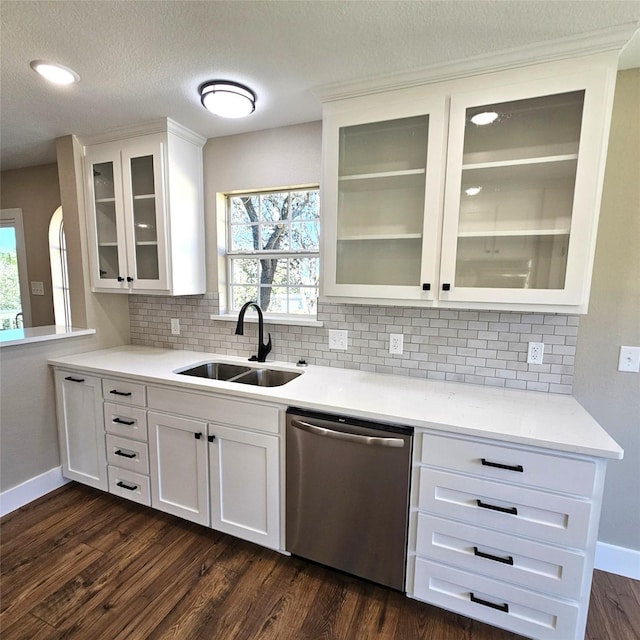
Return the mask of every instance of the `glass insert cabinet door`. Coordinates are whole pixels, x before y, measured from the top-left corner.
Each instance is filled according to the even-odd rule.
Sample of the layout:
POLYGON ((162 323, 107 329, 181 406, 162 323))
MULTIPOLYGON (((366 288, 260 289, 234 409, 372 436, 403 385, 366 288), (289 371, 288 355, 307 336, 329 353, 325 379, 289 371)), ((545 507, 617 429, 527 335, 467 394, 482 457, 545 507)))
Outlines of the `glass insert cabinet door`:
MULTIPOLYGON (((562 90, 556 89, 536 95, 522 95, 522 89, 502 92, 513 96, 511 100, 482 102, 483 95, 452 97, 448 169, 444 213, 442 287, 441 297, 452 300, 483 301, 561 302, 578 303, 577 280, 570 277, 571 250, 574 233, 582 223, 575 217, 586 212, 576 206, 576 198, 583 195, 578 173, 586 95, 585 85, 573 89, 565 84, 562 90), (574 301, 570 299, 572 288, 576 289, 574 301)), ((593 201, 588 216, 593 216, 593 201)))
POLYGON ((325 191, 328 201, 323 205, 327 211, 335 212, 335 229, 331 225, 327 232, 327 242, 335 253, 334 259, 327 257, 327 266, 331 272, 325 280, 325 294, 402 298, 429 299, 434 270, 435 234, 431 229, 425 236, 425 202, 435 179, 428 171, 431 146, 442 149, 442 109, 435 115, 429 110, 417 112, 399 113, 398 117, 350 122, 347 116, 333 130, 335 174, 324 183, 335 186, 335 192, 325 191), (423 290, 425 279, 429 282, 423 290))

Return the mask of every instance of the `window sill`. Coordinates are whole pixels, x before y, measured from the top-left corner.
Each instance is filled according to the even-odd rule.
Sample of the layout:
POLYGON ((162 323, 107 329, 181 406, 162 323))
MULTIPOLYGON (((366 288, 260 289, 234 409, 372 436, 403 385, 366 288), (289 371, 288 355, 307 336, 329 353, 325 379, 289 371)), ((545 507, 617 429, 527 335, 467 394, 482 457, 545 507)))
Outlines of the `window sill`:
POLYGON ((0 347, 6 347, 25 344, 71 338, 81 336, 92 335, 96 333, 96 329, 79 329, 70 327, 56 326, 41 326, 41 327, 18 329, 11 329, 0 331, 0 347))
MULTIPOLYGON (((269 325, 303 326, 308 327, 323 327, 323 322, 315 319, 307 318, 269 316, 265 314, 264 323, 269 325)), ((233 322, 237 322, 239 316, 231 314, 212 314, 208 317, 213 320, 233 322)), ((257 315, 247 315, 244 322, 254 323, 258 323, 257 315)))

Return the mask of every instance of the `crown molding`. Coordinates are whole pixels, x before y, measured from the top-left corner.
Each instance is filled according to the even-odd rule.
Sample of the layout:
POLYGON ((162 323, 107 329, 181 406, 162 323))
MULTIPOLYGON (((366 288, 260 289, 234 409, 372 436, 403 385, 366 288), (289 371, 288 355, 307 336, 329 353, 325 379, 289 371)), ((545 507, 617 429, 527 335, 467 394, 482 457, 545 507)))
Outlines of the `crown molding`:
POLYGON ((355 81, 327 84, 315 87, 311 90, 322 102, 326 102, 415 86, 429 84, 538 64, 614 51, 620 52, 638 29, 638 23, 629 23, 617 27, 584 33, 577 35, 494 52, 460 60, 442 63, 398 73, 388 74, 355 81))

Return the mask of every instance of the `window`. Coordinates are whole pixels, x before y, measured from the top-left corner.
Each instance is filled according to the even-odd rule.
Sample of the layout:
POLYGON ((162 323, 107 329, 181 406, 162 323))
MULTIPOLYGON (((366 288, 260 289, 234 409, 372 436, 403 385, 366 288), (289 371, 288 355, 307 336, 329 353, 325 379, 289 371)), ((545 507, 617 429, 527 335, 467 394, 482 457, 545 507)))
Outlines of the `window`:
POLYGON ((71 326, 70 296, 67 263, 67 256, 62 207, 58 207, 51 219, 49 227, 49 244, 55 324, 66 326, 71 326))
POLYGON ((229 290, 229 306, 231 311, 238 311, 245 302, 257 301, 265 313, 278 314, 316 315, 319 280, 319 190, 314 188, 227 195, 227 226, 228 230, 227 263, 229 290))

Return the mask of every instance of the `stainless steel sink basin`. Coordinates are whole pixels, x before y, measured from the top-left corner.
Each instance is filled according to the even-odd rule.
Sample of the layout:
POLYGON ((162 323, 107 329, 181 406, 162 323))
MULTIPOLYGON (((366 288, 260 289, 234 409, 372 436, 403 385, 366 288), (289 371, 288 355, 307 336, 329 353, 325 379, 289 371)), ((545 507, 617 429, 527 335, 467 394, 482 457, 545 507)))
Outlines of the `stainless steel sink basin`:
POLYGON ((269 387, 281 386, 302 375, 298 372, 277 370, 271 369, 251 369, 250 371, 239 376, 232 381, 234 382, 256 386, 269 387))
POLYGON ((191 368, 175 372, 179 374, 210 379, 219 380, 257 386, 270 387, 281 386, 301 375, 301 372, 256 368, 233 364, 214 362, 206 362, 191 368))
POLYGON ((213 362, 207 362, 185 370, 175 372, 179 374, 191 376, 225 381, 251 370, 250 368, 245 366, 232 364, 213 362))

